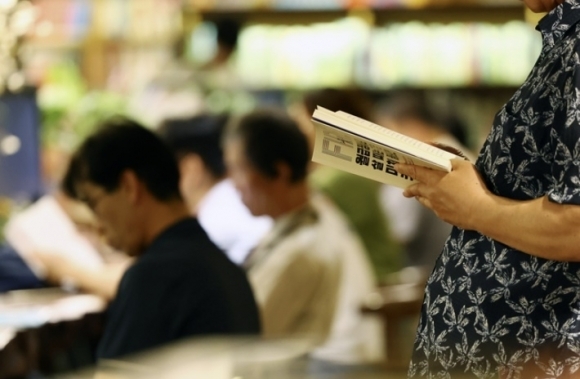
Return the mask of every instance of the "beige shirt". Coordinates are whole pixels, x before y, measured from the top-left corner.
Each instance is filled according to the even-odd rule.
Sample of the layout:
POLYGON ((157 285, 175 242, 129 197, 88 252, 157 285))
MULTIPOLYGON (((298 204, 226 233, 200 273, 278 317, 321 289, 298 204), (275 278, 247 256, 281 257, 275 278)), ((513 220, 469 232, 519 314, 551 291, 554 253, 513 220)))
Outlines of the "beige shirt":
POLYGON ((302 335, 313 338, 318 341, 326 339, 329 333, 337 297, 341 266, 339 258, 334 252, 321 233, 322 229, 318 221, 318 216, 310 204, 276 220, 271 231, 252 253, 247 262, 249 278, 261 311, 262 328, 264 336, 275 336, 302 335))
POLYGON ((364 297, 374 289, 374 276, 369 262, 358 238, 351 230, 344 217, 331 202, 317 194, 307 206, 277 220, 272 230, 254 251, 248 260, 250 281, 260 308, 264 335, 271 336, 304 335, 314 339, 316 346, 312 355, 321 359, 347 363, 363 362, 379 358, 382 345, 380 324, 365 320, 360 310, 364 297))

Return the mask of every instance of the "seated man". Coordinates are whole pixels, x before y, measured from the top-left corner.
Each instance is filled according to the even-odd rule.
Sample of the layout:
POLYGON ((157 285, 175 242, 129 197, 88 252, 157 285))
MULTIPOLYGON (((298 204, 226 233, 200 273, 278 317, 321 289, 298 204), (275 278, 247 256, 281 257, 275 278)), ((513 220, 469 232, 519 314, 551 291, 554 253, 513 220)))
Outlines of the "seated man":
POLYGON ((121 118, 110 120, 84 142, 73 156, 65 177, 68 192, 86 203, 94 212, 110 245, 136 258, 135 262, 123 275, 116 296, 110 305, 106 327, 97 352, 98 358, 112 358, 154 347, 186 336, 216 334, 248 334, 260 332, 258 312, 250 286, 243 271, 231 262, 210 240, 197 221, 191 217, 179 193, 179 170, 172 154, 156 135, 130 120, 121 118))
POLYGON ((366 295, 374 290, 373 272, 359 240, 349 227, 344 218, 322 195, 312 197, 306 179, 309 156, 307 140, 294 121, 284 114, 271 111, 256 111, 240 119, 225 133, 224 144, 226 162, 232 178, 248 209, 255 215, 267 215, 275 219, 273 228, 247 258, 245 264, 261 312, 263 329, 265 336, 305 335, 314 339, 317 347, 311 356, 327 361, 342 363, 360 363, 380 358, 381 338, 380 325, 361 316, 360 309, 366 295))
POLYGON ((258 242, 271 228, 272 220, 266 216, 254 217, 242 202, 231 181, 227 178, 222 149, 220 145, 222 132, 228 120, 228 115, 202 114, 191 118, 166 120, 160 128, 159 133, 174 153, 178 161, 180 170, 180 186, 181 192, 189 208, 214 243, 223 250, 234 263, 241 264, 258 242))

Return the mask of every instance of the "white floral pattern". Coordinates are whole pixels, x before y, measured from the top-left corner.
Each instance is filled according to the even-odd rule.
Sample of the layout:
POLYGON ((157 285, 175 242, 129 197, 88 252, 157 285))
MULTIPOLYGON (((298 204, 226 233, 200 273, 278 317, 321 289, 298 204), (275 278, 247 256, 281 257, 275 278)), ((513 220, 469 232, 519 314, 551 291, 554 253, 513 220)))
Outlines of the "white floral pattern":
MULTIPOLYGON (((573 374, 580 375, 580 264, 545 260, 520 252, 476 232, 454 228, 428 282, 408 377, 448 378, 455 377, 555 378, 573 374)), ((492 129, 476 163, 489 189, 497 195, 518 200, 527 200, 547 196, 555 203, 580 205, 580 0, 567 0, 541 20, 537 28, 542 33, 543 49, 527 80, 496 116, 492 129)))

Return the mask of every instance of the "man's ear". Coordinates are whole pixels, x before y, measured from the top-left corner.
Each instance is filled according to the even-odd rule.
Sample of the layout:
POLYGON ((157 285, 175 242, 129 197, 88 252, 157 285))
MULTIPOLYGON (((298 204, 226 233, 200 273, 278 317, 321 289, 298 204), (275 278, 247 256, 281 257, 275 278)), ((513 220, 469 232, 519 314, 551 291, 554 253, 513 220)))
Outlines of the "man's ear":
POLYGON ((204 169, 204 165, 203 161, 199 155, 191 153, 192 154, 187 154, 182 157, 179 161, 179 165, 180 171, 181 176, 197 175, 201 175, 204 169))
POLYGON ((202 181, 203 181, 206 175, 206 169, 202 158, 197 154, 190 153, 184 156, 179 160, 180 180, 180 186, 181 190, 186 192, 198 190, 202 181))
POLYGON ((130 170, 125 170, 121 175, 119 185, 120 188, 127 197, 131 204, 135 204, 140 201, 144 193, 145 187, 143 183, 138 178, 134 171, 130 170))
POLYGON ((292 173, 292 171, 289 165, 283 162, 277 162, 276 165, 277 176, 276 179, 285 183, 291 183, 292 173))

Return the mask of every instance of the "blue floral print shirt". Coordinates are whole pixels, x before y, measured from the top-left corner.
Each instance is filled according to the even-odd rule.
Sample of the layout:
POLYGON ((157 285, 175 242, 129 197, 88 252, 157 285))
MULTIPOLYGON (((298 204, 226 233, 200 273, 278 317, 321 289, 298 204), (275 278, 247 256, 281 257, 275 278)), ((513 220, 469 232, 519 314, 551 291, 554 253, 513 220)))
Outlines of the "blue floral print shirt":
MULTIPOLYGON (((554 261, 534 257, 473 231, 454 228, 428 282, 408 377, 555 378, 567 374, 580 375, 580 264, 554 261)), ((490 190, 497 195, 515 200, 528 200, 547 196, 553 202, 564 204, 580 204, 580 0, 567 0, 541 19, 537 27, 542 35, 543 47, 537 62, 523 85, 496 115, 492 129, 475 164, 490 190)))

